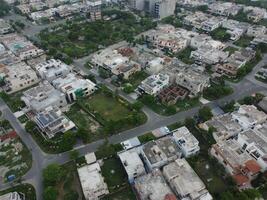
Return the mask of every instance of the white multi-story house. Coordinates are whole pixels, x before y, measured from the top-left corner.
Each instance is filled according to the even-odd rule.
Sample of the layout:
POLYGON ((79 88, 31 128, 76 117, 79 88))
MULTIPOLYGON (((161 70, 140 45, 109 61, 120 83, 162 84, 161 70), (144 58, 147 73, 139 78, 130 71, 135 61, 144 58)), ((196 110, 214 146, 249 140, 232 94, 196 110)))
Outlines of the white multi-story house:
POLYGON ((189 157, 198 153, 200 149, 198 140, 197 140, 191 132, 184 126, 182 127, 177 129, 173 131, 173 135, 174 139, 178 145, 182 152, 184 156, 185 157, 189 157))
POLYGON ((54 88, 49 82, 45 81, 44 81, 37 86, 30 89, 24 92, 23 91, 23 96, 21 98, 25 103, 29 109, 35 112, 39 112, 44 111, 47 107, 54 106, 61 108, 67 105, 67 100, 66 102, 65 94, 54 88))
POLYGON ((49 107, 44 110, 44 111, 37 113, 35 117, 34 116, 34 120, 42 132, 50 139, 54 137, 57 133, 63 133, 74 128, 75 128, 75 124, 65 116, 59 108, 50 106, 52 107, 49 107))
POLYGON ((245 151, 256 160, 256 161, 261 167, 264 172, 267 168, 267 124, 265 124, 265 125, 257 127, 258 128, 251 129, 241 132, 238 136, 237 141, 240 145, 244 151, 245 151))
POLYGON ((81 185, 85 199, 88 200, 97 200, 101 197, 105 195, 109 194, 108 188, 106 183, 105 182, 104 178, 101 174, 101 170, 100 166, 97 162, 89 165, 86 165, 80 168, 78 168, 78 173, 81 184, 81 185))
POLYGON ((143 163, 140 157, 139 158, 138 150, 135 148, 132 149, 127 151, 126 151, 118 153, 118 155, 126 172, 127 173, 129 182, 132 183, 134 182, 134 179, 145 174, 146 174, 145 168, 143 163))
POLYGON ((176 76, 176 83, 181 86, 189 90, 190 92, 190 96, 196 96, 200 93, 206 88, 210 86, 210 81, 208 76, 204 74, 193 70, 188 68, 189 69, 181 70, 176 76))
POLYGON ((169 76, 165 74, 163 74, 159 73, 161 74, 153 75, 149 76, 149 77, 142 81, 140 85, 138 86, 138 90, 142 93, 144 93, 155 96, 163 89, 169 85, 169 76))
POLYGON ((90 80, 76 77, 74 74, 71 73, 66 76, 67 77, 62 77, 57 79, 52 82, 52 86, 53 85, 62 92, 64 93, 68 102, 72 102, 76 100, 78 97, 82 97, 91 95, 96 89, 96 84, 91 81, 90 80))
POLYGON ((50 83, 54 80, 60 77, 64 77, 68 75, 68 74, 72 72, 72 70, 70 66, 66 64, 59 60, 51 59, 39 64, 35 67, 42 79, 44 79, 50 82, 50 83))

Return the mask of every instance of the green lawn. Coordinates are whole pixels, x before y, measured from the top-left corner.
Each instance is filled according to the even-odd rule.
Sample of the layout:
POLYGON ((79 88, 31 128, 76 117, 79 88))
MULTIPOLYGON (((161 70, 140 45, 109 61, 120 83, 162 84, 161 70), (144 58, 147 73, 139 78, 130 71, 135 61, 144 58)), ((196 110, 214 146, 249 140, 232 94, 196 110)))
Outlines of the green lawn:
POLYGON ((249 37, 245 35, 243 36, 238 40, 235 42, 233 43, 236 45, 241 47, 245 47, 244 48, 249 46, 250 43, 253 39, 253 37, 249 37))
POLYGON ((116 121, 126 117, 130 114, 130 110, 128 109, 120 103, 114 98, 110 97, 106 97, 108 96, 101 94, 103 93, 98 93, 89 98, 89 100, 85 103, 87 104, 93 109, 91 110, 97 111, 104 119, 108 120, 112 120, 116 121))
POLYGON ((81 109, 81 107, 76 103, 71 106, 69 111, 65 113, 68 118, 73 121, 78 128, 80 128, 80 127, 89 131, 91 131, 91 126, 95 123, 89 118, 91 117, 87 115, 89 114, 87 113, 81 109))
POLYGON ((119 185, 125 184, 127 181, 127 177, 123 167, 119 159, 117 157, 115 158, 110 158, 106 160, 104 160, 104 163, 102 167, 101 165, 102 174, 107 184, 110 191, 110 192, 115 191, 119 188, 116 187, 119 185))
POLYGON ((226 186, 224 181, 221 176, 217 174, 216 170, 211 163, 207 160, 200 156, 199 155, 197 161, 195 161, 193 165, 191 161, 189 161, 189 162, 191 166, 199 176, 205 184, 207 188, 211 194, 218 194, 227 190, 227 186, 226 186))
POLYGON ((10 94, 10 95, 3 92, 2 93, 1 91, 0 96, 5 102, 9 107, 13 113, 14 112, 21 110, 21 108, 25 107, 25 106, 24 102, 20 99, 22 95, 22 93, 20 92, 12 94, 10 94))
POLYGON ((103 200, 135 200, 137 199, 130 186, 128 185, 126 186, 124 187, 126 188, 123 188, 116 192, 112 194, 106 196, 100 199, 103 200))
POLYGON ((228 51, 230 55, 234 53, 234 52, 238 50, 238 49, 230 46, 224 49, 225 53, 226 52, 228 51))
POLYGON ((10 188, 6 190, 0 191, 0 195, 1 195, 11 192, 20 192, 24 194, 25 194, 25 199, 28 200, 36 200, 36 195, 35 190, 33 186, 29 184, 20 184, 22 185, 15 186, 10 188))
POLYGON ((200 104, 199 99, 198 97, 192 98, 186 98, 183 100, 178 100, 175 105, 168 106, 163 104, 158 100, 156 98, 149 95, 143 95, 140 99, 140 101, 151 109, 155 112, 162 115, 169 116, 181 111, 187 110, 200 104))
POLYGON ((193 64, 194 62, 194 60, 190 58, 191 52, 195 49, 193 49, 189 47, 187 47, 187 48, 178 53, 177 53, 176 57, 179 59, 183 62, 187 64, 193 64))
POLYGON ((149 76, 148 74, 143 71, 139 71, 141 72, 138 72, 132 75, 126 82, 130 83, 133 87, 134 89, 137 88, 140 83, 149 76))
POLYGON ((139 136, 138 137, 139 141, 143 144, 153 140, 157 138, 151 133, 153 132, 150 132, 143 135, 139 136))

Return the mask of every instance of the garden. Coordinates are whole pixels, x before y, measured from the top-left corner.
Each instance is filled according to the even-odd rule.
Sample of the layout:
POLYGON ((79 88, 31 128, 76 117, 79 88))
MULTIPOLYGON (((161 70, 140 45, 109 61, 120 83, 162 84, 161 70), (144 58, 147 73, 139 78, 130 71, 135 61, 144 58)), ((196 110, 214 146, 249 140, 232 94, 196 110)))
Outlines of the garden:
POLYGON ((125 40, 130 42, 134 40, 134 36, 142 32, 152 28, 156 25, 150 18, 141 18, 141 20, 137 20, 135 16, 130 13, 125 12, 117 10, 111 10, 109 11, 104 11, 103 15, 110 17, 110 20, 91 22, 83 21, 79 23, 72 21, 60 26, 54 28, 54 31, 50 32, 46 30, 42 31, 39 35, 41 42, 42 47, 48 50, 49 55, 58 57, 58 54, 64 54, 72 58, 79 58, 89 54, 96 51, 101 48, 104 48, 120 41, 125 40))

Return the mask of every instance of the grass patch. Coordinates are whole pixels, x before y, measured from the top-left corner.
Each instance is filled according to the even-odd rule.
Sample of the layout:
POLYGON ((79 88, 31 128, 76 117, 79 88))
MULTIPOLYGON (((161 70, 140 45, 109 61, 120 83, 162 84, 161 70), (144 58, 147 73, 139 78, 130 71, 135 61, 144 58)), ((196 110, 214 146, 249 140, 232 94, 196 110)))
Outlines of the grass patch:
POLYGON ((170 131, 172 131, 179 128, 183 126, 183 123, 179 122, 175 122, 177 123, 174 123, 170 125, 167 126, 170 131))
POLYGON ((134 74, 127 80, 125 81, 129 83, 133 86, 134 89, 138 87, 138 84, 139 86, 141 82, 149 76, 146 72, 142 71, 138 72, 134 74))
POLYGON ((191 166, 199 176, 205 184, 207 187, 207 188, 211 194, 218 194, 227 190, 227 187, 224 181, 219 175, 214 166, 213 163, 210 162, 202 156, 198 156, 198 158, 196 157, 189 159, 188 160, 191 166))
POLYGON ((227 34, 227 29, 225 28, 220 27, 216 29, 211 32, 210 34, 214 40, 219 40, 223 42, 225 42, 229 40, 231 36, 228 32, 227 34))
POLYGON ((15 192, 23 193, 25 195, 25 199, 28 200, 36 200, 36 194, 35 190, 33 186, 29 184, 20 184, 22 185, 15 186, 10 188, 6 190, 0 191, 0 195, 3 195, 7 193, 13 192, 17 191, 15 192))
POLYGON ((11 95, 4 93, 6 92, 0 92, 0 96, 5 102, 9 107, 13 113, 14 112, 21 110, 21 108, 25 107, 25 103, 20 99, 22 95, 22 93, 20 92, 12 94, 9 94, 11 95))
POLYGON ((229 55, 231 55, 236 51, 239 49, 229 46, 223 50, 226 52, 228 51, 229 53, 229 55))
POLYGON ((249 46, 250 43, 253 39, 253 37, 249 37, 249 36, 244 35, 240 37, 240 39, 233 43, 236 45, 244 48, 249 46))
POLYGON ((176 57, 182 61, 187 64, 193 64, 194 62, 194 60, 190 58, 191 52, 195 49, 188 47, 187 48, 183 50, 176 54, 176 57))
POLYGON ((85 105, 88 105, 96 112, 100 114, 101 116, 107 120, 112 120, 116 121, 126 117, 130 114, 130 110, 128 109, 119 102, 118 101, 118 100, 112 97, 109 97, 101 93, 100 93, 93 96, 88 99, 88 104, 86 101, 85 105))
POLYGON ((140 99, 140 101, 151 109, 155 112, 161 115, 169 116, 181 111, 187 110, 200 104, 199 99, 199 97, 190 98, 186 98, 183 100, 178 100, 175 105, 172 105, 168 106, 161 103, 157 98, 150 95, 143 95, 140 99))
POLYGON ((144 134, 140 136, 138 136, 139 141, 143 144, 147 143, 148 142, 156 139, 156 137, 151 133, 153 132, 149 132, 149 133, 144 134))
POLYGON ((27 116, 25 114, 21 116, 17 119, 21 122, 19 123, 23 123, 22 124, 27 122, 29 120, 27 116))
POLYGON ((118 187, 126 183, 127 181, 127 177, 123 167, 119 159, 117 157, 115 158, 111 158, 104 160, 104 164, 101 167, 102 174, 108 186, 110 192, 116 191, 118 187))
POLYGON ((130 129, 145 123, 147 118, 143 112, 134 110, 129 103, 107 89, 103 89, 99 91, 94 95, 88 98, 81 99, 78 103, 84 111, 92 115, 103 127, 103 131, 108 134, 113 134, 122 131, 130 129))
POLYGON ((128 184, 127 186, 126 186, 118 191, 112 194, 106 196, 100 199, 103 200, 136 200, 136 197, 131 188, 128 184))

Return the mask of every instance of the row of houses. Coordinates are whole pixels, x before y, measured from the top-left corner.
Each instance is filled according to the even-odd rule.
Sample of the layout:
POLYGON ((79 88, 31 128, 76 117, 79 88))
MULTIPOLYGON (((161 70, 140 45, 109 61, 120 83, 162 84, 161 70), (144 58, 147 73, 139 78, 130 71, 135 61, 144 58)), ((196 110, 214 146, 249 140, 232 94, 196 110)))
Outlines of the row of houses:
POLYGON ((143 145, 120 152, 118 154, 128 176, 129 183, 131 183, 139 199, 149 199, 153 200, 160 199, 179 199, 183 198, 192 199, 212 199, 212 197, 207 190, 204 184, 184 158, 185 157, 189 157, 198 153, 199 151, 199 144, 197 140, 186 127, 182 127, 176 130, 175 130, 169 135, 153 141, 151 141, 143 145))
POLYGON ((63 133, 75 127, 75 124, 71 121, 64 115, 62 111, 67 104, 72 103, 77 100, 77 98, 91 95, 96 89, 96 85, 88 79, 85 79, 74 73, 71 66, 67 65, 61 61, 52 59, 41 62, 33 67, 37 73, 41 80, 41 81, 38 85, 27 90, 23 92, 23 96, 21 98, 27 106, 25 110, 29 113, 28 115, 32 117, 39 127, 45 134, 46 136, 50 138, 54 137, 56 133, 63 132, 63 133))
POLYGON ((244 187, 250 187, 250 181, 257 177, 258 174, 267 170, 267 139, 266 135, 267 131, 267 117, 266 113, 259 111, 254 105, 241 105, 236 111, 213 117, 212 119, 199 126, 207 131, 211 127, 214 129, 213 136, 217 143, 212 146, 210 153, 224 166, 226 170, 234 179, 239 186, 244 187))

